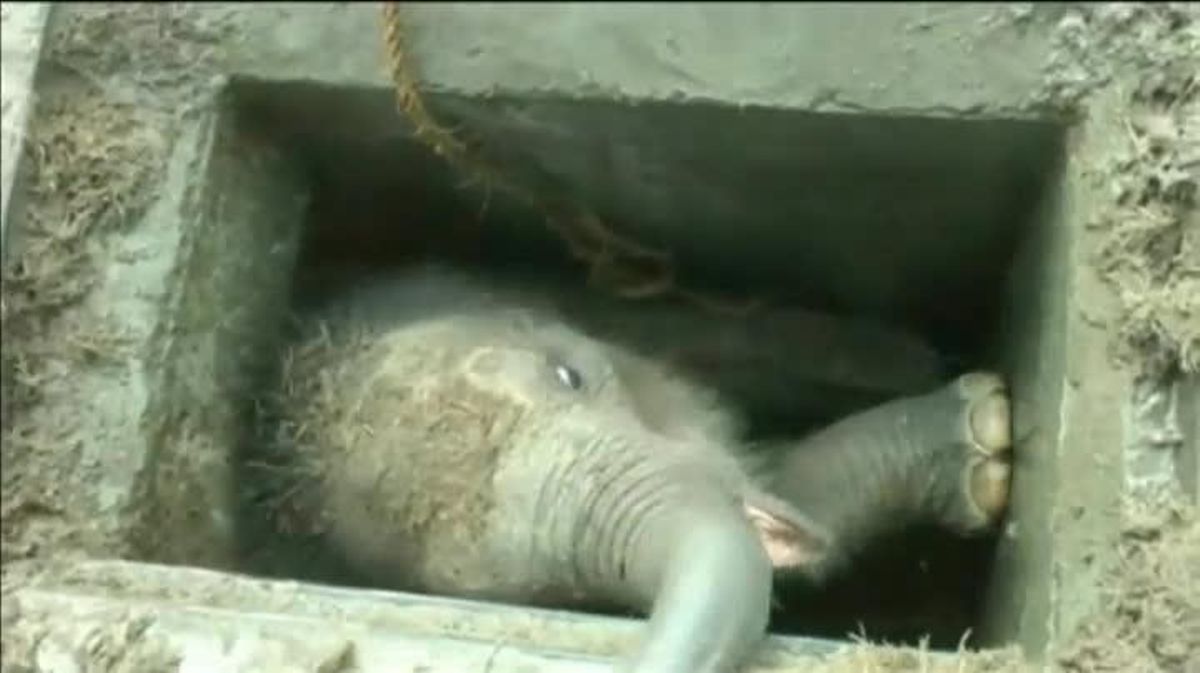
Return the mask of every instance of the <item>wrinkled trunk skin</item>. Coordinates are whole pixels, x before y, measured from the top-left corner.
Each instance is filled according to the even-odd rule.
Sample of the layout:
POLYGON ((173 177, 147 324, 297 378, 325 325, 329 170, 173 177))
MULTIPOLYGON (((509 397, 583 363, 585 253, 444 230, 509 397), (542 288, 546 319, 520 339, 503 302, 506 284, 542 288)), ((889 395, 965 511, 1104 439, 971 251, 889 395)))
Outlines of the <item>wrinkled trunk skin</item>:
MULTIPOLYGON (((557 442, 529 442, 523 456, 501 470, 496 483, 506 502, 519 504, 531 476, 543 486, 534 497, 495 518, 529 522, 527 530, 513 529, 514 536, 531 535, 532 548, 523 552, 530 585, 551 578, 556 596, 589 595, 603 597, 652 614, 642 647, 621 670, 640 673, 726 672, 752 652, 766 633, 773 569, 754 529, 742 512, 738 464, 715 452, 708 456, 695 448, 660 436, 603 435, 586 419, 575 425, 569 413, 564 419, 577 437, 572 450, 558 448, 574 440, 557 434, 557 442)), ((512 536, 501 534, 494 539, 498 552, 511 543, 512 536)))

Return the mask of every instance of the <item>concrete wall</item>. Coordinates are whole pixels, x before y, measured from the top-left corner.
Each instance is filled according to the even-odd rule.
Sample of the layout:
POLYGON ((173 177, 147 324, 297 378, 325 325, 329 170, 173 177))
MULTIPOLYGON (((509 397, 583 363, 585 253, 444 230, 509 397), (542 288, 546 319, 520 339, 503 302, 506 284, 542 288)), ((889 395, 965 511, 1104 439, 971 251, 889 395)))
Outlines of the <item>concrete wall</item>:
POLYGON ((41 52, 45 27, 49 9, 48 3, 29 2, 25 3, 5 3, 0 10, 0 28, 3 32, 3 57, 0 61, 0 142, 0 152, 3 158, 0 162, 0 260, 7 246, 10 201, 18 176, 28 119, 35 103, 33 88, 36 68, 41 52))
POLYGON ((139 484, 140 516, 131 535, 139 556, 165 562, 228 568, 238 567, 236 465, 247 437, 246 420, 265 377, 269 376, 286 312, 302 222, 308 199, 301 173, 287 163, 289 157, 279 148, 244 132, 236 112, 224 97, 216 99, 197 128, 197 144, 181 147, 188 170, 174 179, 182 188, 170 216, 183 236, 170 249, 176 260, 167 285, 168 297, 155 343, 152 396, 141 426, 149 441, 148 470, 144 470, 139 484))
MULTIPOLYGON (((1052 52, 1051 28, 1063 9, 959 4, 817 5, 606 5, 414 5, 409 10, 414 56, 438 111, 463 122, 512 167, 593 201, 634 230, 645 210, 648 237, 689 242, 699 262, 726 252, 732 268, 787 245, 823 250, 810 261, 824 272, 792 279, 855 308, 888 306, 905 272, 962 253, 924 288, 942 286, 994 249, 987 241, 1006 232, 1021 213, 996 214, 991 205, 1021 202, 1040 206, 1039 229, 1021 245, 1008 280, 993 276, 1004 311, 991 352, 1012 374, 1019 442, 1013 513, 998 563, 988 630, 995 642, 1016 639, 1035 653, 1070 631, 1097 604, 1096 578, 1114 563, 1127 452, 1133 383, 1107 356, 1107 333, 1087 318, 1106 296, 1087 264, 1096 242, 1084 226, 1108 189, 1087 174, 1124 136, 1125 127, 1111 113, 1124 99, 1098 99, 1087 122, 1075 127, 1056 199, 1011 196, 1032 184, 1015 177, 1041 166, 1055 134, 1027 121, 1047 117, 1042 65, 1052 52), (827 217, 840 225, 830 232, 791 222, 827 217), (899 219, 900 211, 931 204, 921 216, 899 219), (832 123, 814 112, 854 115, 832 123), (896 188, 896 174, 921 178, 896 188), (868 179, 856 173, 866 164, 879 173, 868 179), (893 264, 892 252, 920 265, 893 264)), ((95 511, 135 511, 130 524, 101 532, 119 550, 130 537, 141 555, 176 562, 230 565, 229 460, 243 371, 262 355, 261 342, 284 295, 306 188, 303 162, 230 118, 219 94, 230 77, 361 93, 382 135, 400 138, 405 128, 378 124, 389 113, 377 7, 350 5, 211 5, 182 8, 172 24, 125 9, 56 5, 56 25, 110 30, 92 63, 117 92, 135 99, 151 89, 179 119, 166 178, 149 215, 105 240, 101 256, 107 280, 91 299, 132 329, 136 344, 127 358, 59 401, 65 408, 100 390, 114 397, 88 411, 95 434, 85 445, 99 474, 71 464, 63 484, 78 496, 67 520, 87 520, 95 511), (154 45, 162 59, 108 58, 133 44, 154 45), (201 42, 210 46, 205 60, 179 57, 201 42), (146 83, 144 68, 166 68, 163 78, 146 83)), ((103 622, 122 611, 127 596, 103 596, 114 585, 166 606, 166 597, 205 604, 244 589, 234 581, 167 569, 139 572, 83 566, 58 573, 21 599, 51 620, 68 602, 103 622)), ((219 616, 201 607, 160 627, 180 634, 200 623, 240 619, 237 606, 219 616)), ((1196 431, 1187 430, 1175 465, 1195 493, 1196 431)), ((589 653, 586 641, 525 635, 525 648, 589 653)), ((782 670, 815 646, 779 639, 773 661, 782 670)), ((464 608, 450 631, 487 634, 486 619, 464 608)), ((286 651, 279 633, 268 628, 247 649, 286 651)), ((293 115, 319 127, 329 119, 299 99, 293 115)), ((265 592, 311 601, 292 583, 263 583, 265 592)), ((608 637, 610 621, 582 619, 596 638, 608 637)), ((344 596, 319 615, 342 614, 358 599, 344 596)), ((562 670, 558 661, 521 661, 535 670, 562 670)), ((296 652, 314 666, 337 654, 296 652)), ((84 638, 59 618, 62 639, 84 638)))
POLYGON ((1200 377, 1190 376, 1179 383, 1178 398, 1178 412, 1182 430, 1181 439, 1177 456, 1178 463, 1177 467, 1184 490, 1196 504, 1200 504, 1200 377))
MULTIPOLYGON (((620 8, 602 3, 415 3, 404 8, 421 77, 434 89, 467 95, 512 92, 639 101, 700 100, 799 108, 827 112, 865 110, 878 112, 984 116, 1032 116, 1029 108, 1039 99, 1040 67, 1052 47, 1044 25, 1014 26, 1009 9, 979 4, 909 3, 800 4, 764 3, 749 9, 738 3, 709 3, 664 7, 651 3, 625 3, 620 8)), ((300 79, 342 84, 385 85, 378 7, 363 5, 297 7, 280 4, 240 18, 248 32, 260 38, 240 42, 231 56, 236 70, 270 79, 300 79), (339 45, 335 48, 314 50, 314 45, 339 45)))

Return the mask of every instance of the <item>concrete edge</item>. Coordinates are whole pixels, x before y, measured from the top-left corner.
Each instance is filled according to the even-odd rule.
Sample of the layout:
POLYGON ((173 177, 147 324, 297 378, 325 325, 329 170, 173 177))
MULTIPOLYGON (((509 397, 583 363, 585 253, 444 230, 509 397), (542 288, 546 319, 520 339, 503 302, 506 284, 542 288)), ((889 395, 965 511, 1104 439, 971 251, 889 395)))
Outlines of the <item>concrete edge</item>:
POLYGON ((23 2, 19 3, 5 3, 0 11, 0 41, 3 51, 2 68, 0 72, 0 140, 0 152, 3 158, 0 162, 0 260, 7 259, 10 212, 16 212, 12 198, 21 171, 26 133, 36 101, 34 85, 50 11, 49 2, 23 2))
MULTIPOLYGON (((13 627, 40 630, 38 641, 59 642, 65 651, 75 651, 81 642, 94 638, 98 630, 136 622, 182 659, 179 671, 257 671, 280 652, 287 653, 287 665, 322 671, 332 653, 352 652, 360 672, 418 670, 434 673, 471 670, 559 673, 608 670, 612 658, 627 650, 640 632, 642 620, 599 616, 397 592, 333 587, 288 580, 265 579, 204 569, 122 561, 86 561, 58 564, 9 596, 20 615, 13 627)), ((773 636, 754 669, 761 672, 787 671, 834 654, 851 643, 812 638, 773 636)), ((951 654, 937 651, 925 653, 932 661, 951 654)))
MULTIPOLYGON (((763 7, 757 13, 716 5, 658 16, 650 5, 619 10, 570 4, 451 3, 407 6, 403 11, 422 91, 429 95, 552 97, 557 99, 730 105, 835 113, 870 112, 874 114, 1045 120, 1067 115, 1041 96, 1041 65, 1049 50, 1050 17, 1014 18, 1011 10, 986 6, 945 7, 932 2, 903 7, 763 7), (864 38, 851 44, 830 35, 829 26, 841 20, 857 21, 864 38), (787 27, 782 43, 763 43, 760 33, 764 27, 787 27), (942 102, 929 104, 930 91, 948 91, 942 102), (871 63, 883 63, 882 72, 868 77, 871 63), (713 40, 727 48, 712 52, 713 40), (568 49, 583 42, 589 49, 568 49), (850 64, 830 69, 845 58, 850 64), (731 72, 750 79, 741 83, 731 72)), ((382 36, 384 26, 376 6, 338 4, 300 9, 280 5, 244 19, 246 34, 271 35, 274 39, 234 42, 230 47, 229 72, 276 81, 303 80, 324 84, 392 88, 382 36), (346 45, 313 58, 313 44, 346 45)))

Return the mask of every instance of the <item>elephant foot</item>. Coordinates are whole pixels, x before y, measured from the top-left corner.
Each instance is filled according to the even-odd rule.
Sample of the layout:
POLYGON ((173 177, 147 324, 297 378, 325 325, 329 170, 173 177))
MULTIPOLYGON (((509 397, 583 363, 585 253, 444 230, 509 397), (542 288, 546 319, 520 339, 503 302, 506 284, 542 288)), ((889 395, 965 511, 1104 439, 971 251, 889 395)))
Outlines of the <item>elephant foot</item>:
POLYGON ((973 515, 966 526, 968 532, 989 527, 1001 518, 1008 504, 1012 469, 1011 458, 1012 441, 1010 404, 1005 384, 998 375, 988 372, 973 372, 961 376, 957 382, 957 391, 963 405, 959 444, 966 455, 961 482, 962 494, 973 515))

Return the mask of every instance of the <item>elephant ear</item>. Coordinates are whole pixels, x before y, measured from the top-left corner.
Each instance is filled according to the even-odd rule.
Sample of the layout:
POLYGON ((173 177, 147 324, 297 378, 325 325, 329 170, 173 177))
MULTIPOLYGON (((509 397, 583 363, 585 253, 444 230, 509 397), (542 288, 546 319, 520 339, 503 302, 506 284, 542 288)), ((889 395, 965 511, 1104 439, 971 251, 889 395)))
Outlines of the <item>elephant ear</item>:
POLYGON ((830 532, 779 498, 759 491, 752 491, 743 498, 743 504, 746 515, 755 528, 775 570, 810 570, 819 567, 831 552, 833 542, 830 532))

